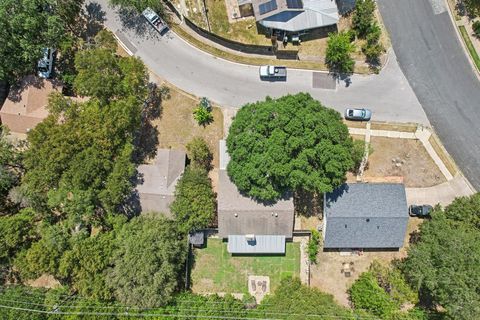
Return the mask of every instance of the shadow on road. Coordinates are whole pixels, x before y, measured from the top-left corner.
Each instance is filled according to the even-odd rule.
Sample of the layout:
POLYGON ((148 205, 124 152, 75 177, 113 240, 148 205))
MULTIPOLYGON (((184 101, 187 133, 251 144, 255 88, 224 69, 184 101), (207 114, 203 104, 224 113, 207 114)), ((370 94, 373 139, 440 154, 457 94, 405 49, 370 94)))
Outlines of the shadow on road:
POLYGON ((118 8, 117 13, 119 18, 122 25, 122 30, 126 32, 126 30, 135 32, 136 36, 143 39, 160 39, 161 35, 149 24, 145 18, 134 9, 122 8, 118 8))

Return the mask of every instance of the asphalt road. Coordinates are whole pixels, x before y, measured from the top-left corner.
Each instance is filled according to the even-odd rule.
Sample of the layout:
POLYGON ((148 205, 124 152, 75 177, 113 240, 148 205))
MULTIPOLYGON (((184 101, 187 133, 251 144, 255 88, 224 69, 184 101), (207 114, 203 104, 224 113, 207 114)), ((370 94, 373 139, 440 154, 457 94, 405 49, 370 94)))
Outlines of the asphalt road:
POLYGON ((100 5, 100 15, 105 18, 104 24, 121 38, 136 56, 140 57, 156 74, 184 90, 199 96, 205 96, 222 106, 239 107, 246 103, 264 99, 266 96, 277 97, 290 93, 307 92, 326 105, 334 108, 341 112, 347 107, 367 107, 373 110, 373 119, 378 120, 429 124, 426 116, 414 93, 400 69, 392 51, 388 64, 379 75, 366 76, 354 75, 349 86, 342 82, 338 83, 336 90, 319 89, 312 86, 312 72, 308 71, 288 69, 288 81, 273 83, 259 81, 258 67, 238 64, 219 59, 196 49, 171 32, 160 37, 141 17, 125 15, 107 6, 107 0, 91 1, 100 5))
POLYGON ((454 27, 446 9, 446 5, 443 0, 377 0, 384 21, 389 32, 400 66, 424 109, 431 123, 448 151, 453 157, 466 177, 476 189, 480 191, 480 85, 455 33, 454 27))

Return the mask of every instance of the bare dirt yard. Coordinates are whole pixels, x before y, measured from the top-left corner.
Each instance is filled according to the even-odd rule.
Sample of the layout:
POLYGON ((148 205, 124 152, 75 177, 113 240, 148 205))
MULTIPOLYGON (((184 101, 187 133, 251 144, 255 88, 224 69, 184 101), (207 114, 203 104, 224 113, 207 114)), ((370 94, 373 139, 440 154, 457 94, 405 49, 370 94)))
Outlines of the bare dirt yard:
POLYGON ((430 157, 420 141, 409 139, 401 139, 381 137, 371 137, 371 145, 373 149, 373 153, 369 156, 368 167, 364 174, 366 179, 373 178, 395 176, 403 176, 404 182, 406 187, 427 187, 437 185, 446 181, 438 167, 430 157))
POLYGON ((407 229, 404 245, 399 251, 365 251, 360 254, 354 251, 349 255, 341 255, 339 251, 329 252, 320 251, 317 257, 317 264, 311 266, 310 275, 310 283, 312 287, 316 287, 325 292, 333 295, 336 301, 342 305, 349 307, 349 299, 347 291, 358 277, 364 272, 368 270, 369 267, 374 260, 389 263, 395 259, 401 259, 406 257, 407 249, 409 245, 410 234, 417 229, 423 220, 416 218, 410 218, 407 229), (350 263, 352 271, 350 277, 346 277, 341 271, 344 263, 350 263))

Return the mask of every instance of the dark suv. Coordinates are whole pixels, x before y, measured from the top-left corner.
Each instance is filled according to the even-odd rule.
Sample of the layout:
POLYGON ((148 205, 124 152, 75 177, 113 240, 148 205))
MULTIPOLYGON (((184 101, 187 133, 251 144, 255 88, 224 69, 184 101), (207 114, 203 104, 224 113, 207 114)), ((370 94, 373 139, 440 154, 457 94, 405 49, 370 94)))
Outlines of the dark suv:
POLYGON ((413 217, 421 217, 419 218, 425 217, 429 217, 431 212, 433 209, 433 207, 429 205, 411 205, 409 208, 409 215, 413 217))

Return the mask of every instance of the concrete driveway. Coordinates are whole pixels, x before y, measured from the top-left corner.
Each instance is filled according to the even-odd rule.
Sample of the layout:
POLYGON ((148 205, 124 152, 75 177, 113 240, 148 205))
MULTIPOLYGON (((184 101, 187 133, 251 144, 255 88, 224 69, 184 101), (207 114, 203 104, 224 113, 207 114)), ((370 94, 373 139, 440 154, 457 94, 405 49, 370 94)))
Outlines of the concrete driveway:
POLYGON ((373 110, 374 120, 404 122, 415 122, 429 125, 428 120, 420 104, 398 65, 393 51, 389 52, 389 62, 379 75, 364 76, 356 75, 351 77, 348 87, 344 81, 338 82, 334 90, 329 89, 313 88, 313 71, 289 69, 287 82, 261 82, 258 75, 258 67, 238 64, 216 58, 191 46, 171 31, 160 37, 141 17, 125 14, 107 6, 107 0, 98 0, 91 3, 97 3, 105 15, 107 28, 116 33, 135 55, 141 58, 151 70, 163 78, 184 90, 199 96, 205 96, 221 105, 231 107, 239 107, 246 103, 262 100, 267 96, 278 97, 288 93, 307 92, 326 105, 334 108, 341 112, 347 107, 367 107, 373 110))
POLYGON ((379 0, 378 4, 387 28, 391 36, 394 50, 397 54, 400 65, 427 114, 430 121, 447 149, 465 175, 476 189, 480 189, 480 84, 476 77, 456 35, 455 30, 447 11, 447 4, 442 0, 379 0))

